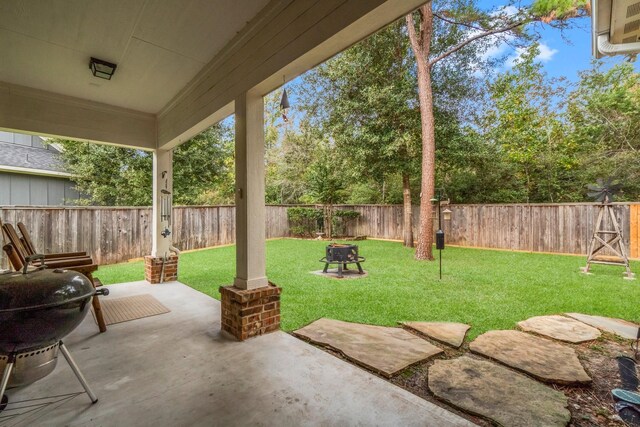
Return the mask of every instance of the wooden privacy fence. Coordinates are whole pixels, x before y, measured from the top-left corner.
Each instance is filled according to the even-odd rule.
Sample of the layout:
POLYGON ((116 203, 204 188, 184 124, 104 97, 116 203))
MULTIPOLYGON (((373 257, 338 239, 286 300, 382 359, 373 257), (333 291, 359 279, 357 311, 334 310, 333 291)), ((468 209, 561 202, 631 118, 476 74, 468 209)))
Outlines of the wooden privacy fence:
MULTIPOLYGON (((455 245, 473 247, 573 254, 586 254, 593 232, 599 208, 599 204, 589 203, 576 203, 572 204, 506 204, 484 205, 450 205, 451 221, 443 221, 447 243, 455 245)), ((345 205, 337 208, 355 210, 361 213, 360 218, 348 227, 349 234, 397 240, 402 240, 403 219, 402 206, 374 205, 345 205)), ((616 203, 614 209, 623 233, 625 247, 632 258, 640 258, 640 203, 616 203)), ((417 236, 417 225, 419 221, 419 207, 414 206, 413 214, 414 236, 417 236)), ((438 225, 434 218, 434 228, 438 225)))
MULTIPOLYGON (((151 208, 145 207, 0 207, 0 220, 15 224, 23 221, 30 231, 37 249, 46 253, 58 252, 87 251, 93 256, 96 262, 103 265, 120 262, 150 254, 151 250, 151 208)), ((235 243, 235 208, 231 206, 190 206, 192 207, 174 207, 173 230, 174 245, 182 250, 196 249, 235 243)), ((267 206, 267 238, 283 237, 288 236, 287 206, 267 206)), ((6 267, 6 260, 2 252, 2 265, 6 267)))
MULTIPOLYGON (((462 246, 576 254, 585 254, 593 232, 594 222, 597 217, 598 204, 575 204, 505 205, 451 205, 451 220, 445 223, 448 243, 462 246)), ((109 207, 0 207, 0 220, 12 223, 24 222, 30 230, 38 250, 46 252, 88 251, 99 264, 110 264, 144 256, 151 252, 151 209, 146 207, 139 208, 109 207)), ((235 243, 235 208, 231 206, 174 207, 173 236, 175 246, 183 250, 187 250, 235 243)), ((349 234, 396 240, 402 239, 403 216, 401 205, 340 205, 335 208, 360 211, 361 216, 347 228, 349 234)), ((640 258, 640 203, 617 203, 615 210, 625 238, 625 245, 632 258, 640 258)), ((266 206, 266 238, 288 237, 290 233, 287 217, 287 206, 266 206)), ((414 207, 414 233, 419 219, 418 207, 414 207)), ((2 265, 7 265, 3 255, 2 265)))

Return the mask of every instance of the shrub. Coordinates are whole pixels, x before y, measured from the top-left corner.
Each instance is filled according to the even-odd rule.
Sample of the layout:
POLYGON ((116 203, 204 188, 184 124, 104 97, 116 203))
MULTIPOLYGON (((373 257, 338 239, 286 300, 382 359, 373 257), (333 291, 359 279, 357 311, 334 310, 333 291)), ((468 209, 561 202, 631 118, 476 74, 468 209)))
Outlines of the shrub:
POLYGON ((295 236, 304 237, 315 237, 315 232, 322 228, 320 224, 321 224, 323 217, 323 212, 319 209, 304 207, 291 207, 287 209, 287 216, 291 233, 295 236))
POLYGON ((360 212, 355 211, 351 210, 336 210, 333 214, 333 219, 332 217, 334 236, 345 236, 347 233, 348 226, 355 220, 360 217, 360 212))

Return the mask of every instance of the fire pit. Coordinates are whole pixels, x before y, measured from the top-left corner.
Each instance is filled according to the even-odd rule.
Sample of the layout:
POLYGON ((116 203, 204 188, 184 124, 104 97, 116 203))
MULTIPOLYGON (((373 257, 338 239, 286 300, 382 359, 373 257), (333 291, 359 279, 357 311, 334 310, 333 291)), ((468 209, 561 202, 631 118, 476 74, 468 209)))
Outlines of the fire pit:
MULTIPOLYGON (((26 385, 43 378, 55 369, 58 352, 62 353, 93 402, 98 401, 61 340, 81 323, 89 309, 91 299, 96 292, 91 282, 83 275, 74 271, 37 269, 29 272, 28 262, 22 272, 0 273, 0 353, 0 394, 2 398, 1 411, 6 405, 7 399, 4 393, 6 389, 26 385)), ((109 293, 105 290, 103 294, 109 293)))
POLYGON ((359 274, 365 274, 360 264, 361 262, 365 262, 365 258, 358 255, 358 246, 356 245, 332 243, 326 247, 326 253, 325 257, 321 258, 320 261, 325 263, 323 273, 327 273, 330 264, 337 264, 338 268, 338 277, 343 278, 343 269, 347 270, 347 264, 357 264, 359 274))

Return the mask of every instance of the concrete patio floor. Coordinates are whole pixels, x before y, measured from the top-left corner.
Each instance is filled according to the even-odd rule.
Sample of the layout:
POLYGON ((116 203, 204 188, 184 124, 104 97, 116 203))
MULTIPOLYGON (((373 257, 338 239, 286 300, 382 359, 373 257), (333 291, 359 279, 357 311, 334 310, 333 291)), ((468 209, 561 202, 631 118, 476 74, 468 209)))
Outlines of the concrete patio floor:
MULTIPOLYGON (((8 425, 183 426, 295 426, 306 425, 329 426, 373 425, 404 426, 463 426, 472 424, 458 416, 283 332, 278 332, 240 343, 220 335, 220 302, 177 282, 151 285, 144 281, 110 286, 111 298, 150 293, 172 311, 168 313, 110 326, 106 334, 99 334, 91 314, 65 341, 100 401, 92 405, 85 394, 2 423, 8 425)), ((12 402, 81 391, 81 387, 61 355, 56 370, 49 376, 29 386, 7 392, 12 402)))

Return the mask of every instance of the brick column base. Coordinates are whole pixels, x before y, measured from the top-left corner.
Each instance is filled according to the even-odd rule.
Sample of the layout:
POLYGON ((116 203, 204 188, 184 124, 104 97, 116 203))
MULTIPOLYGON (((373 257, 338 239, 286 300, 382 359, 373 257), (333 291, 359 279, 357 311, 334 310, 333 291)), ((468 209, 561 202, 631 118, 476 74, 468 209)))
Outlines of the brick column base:
POLYGON ((222 311, 222 330, 230 334, 240 341, 256 336, 279 330, 280 326, 280 300, 281 288, 270 283, 268 286, 250 290, 242 290, 233 286, 220 287, 222 311))
POLYGON ((163 257, 144 256, 145 266, 145 279, 152 284, 157 284, 161 282, 161 277, 163 274, 163 280, 164 282, 177 280, 178 276, 177 272, 178 270, 178 255, 171 255, 164 261, 163 257), (164 273, 163 270, 163 261, 164 263, 164 273))

